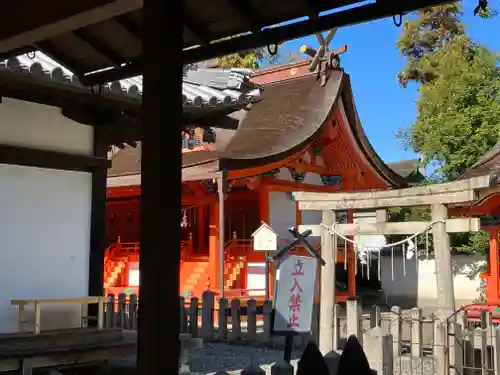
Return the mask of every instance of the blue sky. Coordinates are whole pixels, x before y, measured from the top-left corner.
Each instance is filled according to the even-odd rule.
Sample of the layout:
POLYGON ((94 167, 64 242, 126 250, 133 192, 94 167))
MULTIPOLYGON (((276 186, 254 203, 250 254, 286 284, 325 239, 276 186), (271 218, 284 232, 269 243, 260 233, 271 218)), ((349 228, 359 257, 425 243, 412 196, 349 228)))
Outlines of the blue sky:
MULTIPOLYGON (((404 89, 399 86, 396 74, 404 64, 404 60, 400 56, 395 44, 402 29, 395 26, 391 18, 353 26, 341 29, 337 33, 330 46, 334 48, 344 44, 348 44, 348 52, 341 57, 341 64, 351 78, 356 105, 363 125, 368 137, 375 149, 386 162, 393 162, 417 156, 412 152, 405 150, 393 134, 401 127, 407 127, 414 121, 416 114, 416 101, 418 94, 416 85, 410 86, 404 89)), ((485 44, 490 50, 500 52, 500 15, 492 20, 486 20, 473 16, 473 10, 476 4, 476 0, 465 0, 463 20, 471 37, 476 41, 485 44)), ((280 49, 280 55, 286 56, 290 53, 300 56, 297 52, 302 44, 318 46, 315 36, 286 42, 280 49)), ((500 11, 500 0, 490 0, 491 6, 500 11)))

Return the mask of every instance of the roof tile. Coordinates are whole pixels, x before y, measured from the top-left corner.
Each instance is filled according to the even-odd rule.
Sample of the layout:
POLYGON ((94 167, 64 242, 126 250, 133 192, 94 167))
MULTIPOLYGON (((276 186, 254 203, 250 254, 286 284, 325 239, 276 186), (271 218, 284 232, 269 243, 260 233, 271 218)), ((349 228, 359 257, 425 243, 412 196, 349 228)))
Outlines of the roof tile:
MULTIPOLYGON (((182 91, 182 103, 185 112, 194 109, 242 106, 259 100, 261 88, 249 81, 251 71, 243 69, 198 69, 195 65, 185 68, 182 91)), ((41 52, 9 58, 0 64, 0 69, 5 69, 20 74, 28 74, 42 79, 46 79, 61 83, 81 86, 76 77, 73 73, 48 57, 41 52)), ((93 88, 93 90, 106 91, 113 94, 124 95, 138 99, 142 98, 142 75, 104 85, 100 88, 93 88)))

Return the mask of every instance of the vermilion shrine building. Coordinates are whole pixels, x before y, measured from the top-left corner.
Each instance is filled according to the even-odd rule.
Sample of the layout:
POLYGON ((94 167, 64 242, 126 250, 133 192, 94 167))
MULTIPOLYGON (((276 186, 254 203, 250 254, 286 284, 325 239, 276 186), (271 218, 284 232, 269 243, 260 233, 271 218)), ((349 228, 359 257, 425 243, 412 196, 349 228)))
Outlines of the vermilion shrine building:
MULTIPOLYGON (((177 302, 178 252, 168 254, 153 251, 167 225, 156 221, 157 208, 171 203, 178 213, 179 194, 164 195, 156 186, 167 180, 158 170, 174 170, 182 156, 170 146, 173 155, 167 160, 154 159, 163 146, 176 144, 170 137, 177 131, 165 126, 163 120, 179 124, 184 120, 177 102, 163 103, 163 96, 181 96, 180 69, 183 63, 203 60, 246 49, 295 38, 326 29, 404 13, 440 2, 415 3, 389 7, 379 4, 368 4, 328 14, 320 14, 340 5, 326 3, 319 6, 296 3, 268 7, 262 15, 247 17, 254 12, 229 4, 220 4, 207 12, 196 3, 184 4, 185 19, 200 19, 189 27, 175 10, 165 8, 163 2, 142 1, 98 1, 63 4, 17 1, 1 13, 0 52, 3 59, 38 49, 50 54, 74 72, 78 79, 66 76, 58 68, 49 73, 37 64, 21 66, 16 59, 10 61, 6 71, 2 71, 2 100, 2 109, 10 111, 2 116, 2 173, 10 178, 1 179, 6 218, 2 238, 8 251, 2 275, 5 289, 1 303, 2 323, 9 325, 7 300, 13 293, 40 296, 51 290, 54 295, 82 294, 84 290, 93 295, 102 293, 106 166, 107 145, 144 139, 143 161, 142 238, 144 249, 141 265, 143 269, 139 347, 171 347, 174 354, 166 359, 162 350, 141 350, 138 354, 138 372, 150 374, 172 373, 178 371, 178 327, 163 319, 163 308, 168 308, 177 302), (90 93, 88 85, 99 85, 143 73, 146 79, 147 94, 143 103, 135 99, 133 90, 124 96, 119 83, 90 93), (114 132, 136 122, 138 116, 148 123, 148 127, 131 126, 127 135, 114 132), (43 271, 48 280, 38 279, 35 284, 29 276, 43 271), (51 194, 49 199, 29 192, 32 185, 45 194, 51 194), (259 29, 264 24, 281 25, 275 28, 259 29), (285 22, 296 18, 307 18, 293 24, 285 22), (46 263, 50 255, 56 257, 58 262, 46 263), (13 120, 12 116, 24 117, 22 121, 13 120), (158 282, 164 282, 165 288, 157 288, 158 282), (172 259, 174 265, 161 264, 172 259), (28 263, 36 272, 25 269, 28 263), (48 7, 58 12, 44 12, 48 7), (140 134, 133 132, 133 128, 141 130, 140 134), (23 22, 16 21, 22 15, 23 22)), ((180 180, 178 174, 172 180, 178 189, 180 180)), ((178 227, 171 235, 178 241, 178 227)))
MULTIPOLYGON (((223 171, 227 183, 224 194, 224 289, 227 296, 264 295, 264 254, 252 251, 252 235, 262 222, 268 223, 279 235, 281 245, 290 240, 289 227, 317 222, 321 219, 313 212, 300 213, 291 195, 291 191, 329 192, 397 188, 406 186, 406 180, 383 162, 370 145, 358 117, 350 84, 350 77, 340 69, 328 69, 326 84, 322 86, 316 74, 308 71, 308 60, 254 72, 250 75, 244 71, 223 72, 212 69, 187 71, 183 87, 185 116, 192 118, 193 127, 186 130, 181 139, 183 150, 183 209, 180 220, 182 228, 180 294, 186 296, 199 295, 208 287, 216 291, 220 290, 221 240, 219 236, 221 222, 216 180, 212 173, 223 171), (224 102, 224 91, 231 82, 239 82, 232 89, 241 93, 237 100, 224 102), (230 115, 213 121, 221 112, 230 115), (212 127, 209 131, 199 128, 205 124, 212 127)), ((108 292, 137 292, 138 278, 140 186, 140 166, 141 144, 135 148, 127 147, 112 154, 112 168, 108 171, 107 240, 110 245, 107 251, 105 286, 108 292)), ((348 251, 348 268, 343 277, 346 286, 339 294, 341 300, 356 293, 352 251, 348 251)), ((344 244, 338 254, 339 269, 344 270, 344 244)), ((404 174, 418 173, 418 165, 412 169, 404 174)), ((167 246, 169 233, 165 233, 165 243, 158 246, 167 246)), ((352 212, 346 212, 345 219, 352 220, 352 212)), ((166 152, 159 157, 169 157, 166 152)), ((399 168, 408 167, 400 163, 399 168)))

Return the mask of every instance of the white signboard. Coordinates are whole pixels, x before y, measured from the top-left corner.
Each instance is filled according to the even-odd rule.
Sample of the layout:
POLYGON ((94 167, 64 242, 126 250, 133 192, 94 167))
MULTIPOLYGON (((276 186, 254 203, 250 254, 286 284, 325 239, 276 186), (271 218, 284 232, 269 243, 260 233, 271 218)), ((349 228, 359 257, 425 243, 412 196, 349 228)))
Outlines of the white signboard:
POLYGON ((316 258, 293 255, 289 255, 284 257, 279 267, 280 277, 279 282, 276 283, 275 298, 275 310, 274 331, 277 332, 309 333, 311 330, 311 326, 315 291, 316 273, 318 262, 316 258))
POLYGON ((254 251, 261 251, 272 252, 277 250, 278 246, 278 234, 267 224, 263 223, 252 235, 253 239, 254 251))

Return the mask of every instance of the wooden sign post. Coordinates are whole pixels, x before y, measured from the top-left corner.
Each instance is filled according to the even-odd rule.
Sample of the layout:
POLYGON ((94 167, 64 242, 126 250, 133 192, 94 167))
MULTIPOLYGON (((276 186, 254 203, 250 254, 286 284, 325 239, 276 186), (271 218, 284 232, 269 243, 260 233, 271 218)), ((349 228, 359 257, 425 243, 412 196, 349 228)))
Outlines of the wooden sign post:
POLYGON ((275 283, 274 315, 273 329, 273 333, 285 335, 286 338, 285 343, 284 360, 290 364, 293 342, 293 336, 301 334, 309 334, 311 330, 314 302, 316 275, 318 261, 324 266, 324 261, 307 241, 306 237, 312 234, 311 230, 301 234, 294 228, 289 231, 294 235, 295 240, 278 251, 278 253, 272 258, 279 261, 279 270, 280 274, 279 281, 275 283), (293 255, 289 255, 287 252, 300 243, 304 245, 312 257, 293 255))
POLYGON ((278 245, 278 235, 269 225, 264 222, 262 222, 261 226, 252 234, 254 251, 265 251, 265 294, 266 300, 269 300, 269 252, 276 252, 278 245))

